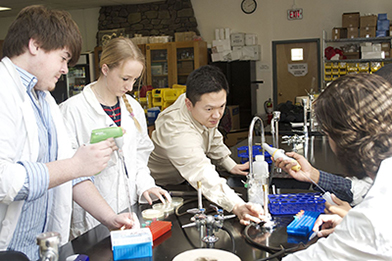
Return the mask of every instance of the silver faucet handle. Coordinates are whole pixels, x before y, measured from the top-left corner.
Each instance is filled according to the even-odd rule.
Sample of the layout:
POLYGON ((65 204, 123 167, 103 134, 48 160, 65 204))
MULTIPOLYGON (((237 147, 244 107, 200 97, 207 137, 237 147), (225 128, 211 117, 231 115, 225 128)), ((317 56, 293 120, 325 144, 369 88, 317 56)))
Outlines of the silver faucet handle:
POLYGON ((280 120, 280 116, 281 112, 279 111, 273 111, 273 120, 278 121, 280 120))
POLYGON ((59 233, 57 232, 45 232, 47 233, 42 233, 37 236, 36 238, 36 242, 39 247, 40 255, 42 259, 42 260, 46 260, 57 261, 59 258, 59 248, 61 237, 59 233))

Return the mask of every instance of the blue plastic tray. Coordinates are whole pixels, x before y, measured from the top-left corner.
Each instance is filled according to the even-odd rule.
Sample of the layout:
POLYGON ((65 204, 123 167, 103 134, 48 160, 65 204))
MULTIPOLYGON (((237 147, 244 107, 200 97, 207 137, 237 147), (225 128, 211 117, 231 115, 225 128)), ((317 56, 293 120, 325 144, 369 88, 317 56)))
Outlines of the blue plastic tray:
POLYGON ((282 194, 271 194, 267 197, 269 197, 269 204, 268 204, 271 215, 286 215, 297 214, 300 210, 309 211, 314 211, 320 213, 324 212, 325 205, 325 201, 320 193, 315 193, 304 193, 282 194))

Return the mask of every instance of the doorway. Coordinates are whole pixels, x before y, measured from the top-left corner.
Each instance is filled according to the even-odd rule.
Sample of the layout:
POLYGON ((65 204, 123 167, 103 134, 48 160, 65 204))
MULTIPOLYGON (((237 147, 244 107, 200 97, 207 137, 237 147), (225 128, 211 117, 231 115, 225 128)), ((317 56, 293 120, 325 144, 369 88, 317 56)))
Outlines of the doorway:
POLYGON ((307 96, 307 92, 311 92, 312 89, 317 94, 320 90, 320 77, 321 73, 320 54, 320 39, 302 39, 300 40, 274 41, 272 42, 273 52, 273 90, 274 108, 276 109, 279 104, 291 101, 295 104, 297 96, 307 96))

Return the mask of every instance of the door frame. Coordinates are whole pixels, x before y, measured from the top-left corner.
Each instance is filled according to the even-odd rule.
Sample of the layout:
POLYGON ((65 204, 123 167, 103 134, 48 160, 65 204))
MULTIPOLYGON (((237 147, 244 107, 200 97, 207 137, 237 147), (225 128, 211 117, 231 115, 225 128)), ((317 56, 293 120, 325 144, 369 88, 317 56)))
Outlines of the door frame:
POLYGON ((272 45, 273 65, 273 104, 274 110, 276 110, 278 105, 277 102, 278 98, 277 89, 277 67, 276 46, 279 44, 303 43, 317 42, 317 55, 318 59, 317 66, 317 71, 319 76, 318 81, 318 93, 321 89, 321 62, 320 43, 320 39, 318 38, 312 38, 310 39, 304 39, 290 40, 276 41, 272 41, 272 45))

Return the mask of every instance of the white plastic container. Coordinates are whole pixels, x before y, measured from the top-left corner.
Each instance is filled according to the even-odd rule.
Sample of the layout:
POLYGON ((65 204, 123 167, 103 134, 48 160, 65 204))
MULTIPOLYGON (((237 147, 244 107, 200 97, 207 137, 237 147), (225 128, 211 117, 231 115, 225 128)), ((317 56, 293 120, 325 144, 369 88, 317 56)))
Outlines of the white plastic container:
POLYGON ((257 155, 255 156, 255 160, 253 163, 253 179, 250 181, 248 193, 249 202, 260 204, 262 207, 264 204, 264 199, 263 184, 268 184, 269 171, 268 170, 268 163, 264 160, 264 156, 262 155, 257 155))

